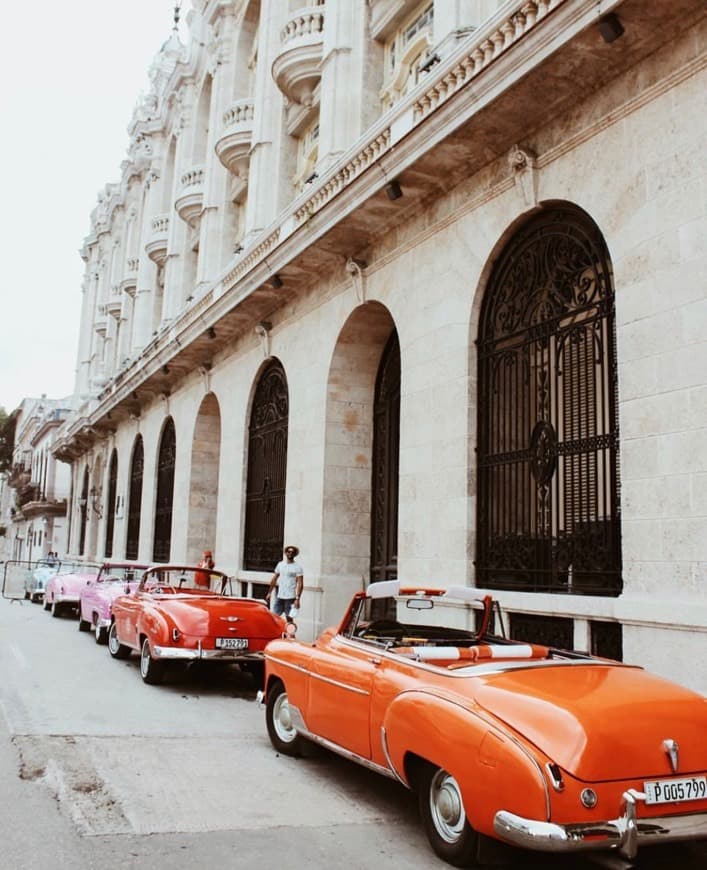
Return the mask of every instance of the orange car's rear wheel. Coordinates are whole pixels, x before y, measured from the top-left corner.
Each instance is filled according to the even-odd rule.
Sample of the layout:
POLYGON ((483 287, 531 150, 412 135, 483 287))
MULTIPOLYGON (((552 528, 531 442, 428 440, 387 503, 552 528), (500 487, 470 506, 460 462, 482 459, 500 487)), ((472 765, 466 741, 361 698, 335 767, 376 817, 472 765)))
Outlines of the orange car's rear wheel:
POLYGON ((454 866, 463 867, 473 866, 478 852, 478 835, 468 823, 465 811, 460 787, 455 778, 445 770, 430 765, 426 767, 419 783, 419 807, 422 821, 432 848, 439 857, 454 866))
POLYGON ((284 685, 279 681, 270 688, 267 696, 266 715, 266 725, 271 742, 277 751, 288 756, 296 756, 301 754, 303 739, 295 729, 293 723, 287 694, 284 685))
POLYGON ((151 685, 157 685, 161 683, 164 677, 165 667, 165 663, 152 657, 149 640, 145 638, 142 644, 140 658, 140 668, 141 676, 144 682, 151 685))

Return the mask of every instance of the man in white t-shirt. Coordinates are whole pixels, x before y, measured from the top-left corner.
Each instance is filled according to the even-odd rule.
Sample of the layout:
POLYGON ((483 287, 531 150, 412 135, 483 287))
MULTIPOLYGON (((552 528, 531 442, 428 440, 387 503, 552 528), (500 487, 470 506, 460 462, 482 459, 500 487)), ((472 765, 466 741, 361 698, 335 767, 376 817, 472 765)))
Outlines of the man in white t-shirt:
POLYGON ((269 603, 273 589, 277 587, 276 600, 272 608, 274 613, 285 616, 288 622, 292 622, 291 611, 293 607, 299 610, 303 586, 303 568, 294 560, 299 553, 299 549, 294 546, 287 546, 284 550, 285 559, 281 561, 276 565, 265 600, 269 603))

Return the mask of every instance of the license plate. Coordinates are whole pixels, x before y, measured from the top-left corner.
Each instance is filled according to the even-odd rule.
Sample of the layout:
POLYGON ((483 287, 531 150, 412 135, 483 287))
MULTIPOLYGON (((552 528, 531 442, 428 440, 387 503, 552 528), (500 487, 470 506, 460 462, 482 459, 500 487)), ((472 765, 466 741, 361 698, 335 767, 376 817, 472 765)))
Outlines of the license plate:
POLYGON ((644 790, 647 804, 658 804, 705 799, 707 798, 707 777, 700 776, 644 782, 644 790))
POLYGON ((248 648, 248 638, 216 638, 215 645, 217 649, 244 650, 248 648))

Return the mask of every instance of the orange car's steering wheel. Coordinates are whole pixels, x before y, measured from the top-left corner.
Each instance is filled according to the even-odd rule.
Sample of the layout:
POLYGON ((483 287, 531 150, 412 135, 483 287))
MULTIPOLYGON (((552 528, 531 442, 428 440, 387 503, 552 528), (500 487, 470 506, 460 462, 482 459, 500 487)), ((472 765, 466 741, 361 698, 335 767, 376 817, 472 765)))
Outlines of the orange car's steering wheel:
POLYGON ((405 629, 403 625, 395 620, 387 619, 378 619, 373 621, 358 631, 359 636, 371 635, 378 636, 403 636, 405 629))

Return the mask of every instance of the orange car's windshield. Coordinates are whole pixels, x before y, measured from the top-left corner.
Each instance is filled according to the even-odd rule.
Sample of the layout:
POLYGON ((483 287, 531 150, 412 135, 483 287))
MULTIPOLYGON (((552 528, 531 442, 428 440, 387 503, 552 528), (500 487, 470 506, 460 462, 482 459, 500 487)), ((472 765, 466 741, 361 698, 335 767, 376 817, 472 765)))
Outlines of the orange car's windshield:
POLYGON ((405 643, 413 638, 418 642, 429 641, 477 641, 497 628, 503 628, 492 598, 470 598, 459 600, 444 595, 444 590, 435 590, 433 594, 428 594, 427 589, 416 594, 405 589, 400 594, 381 597, 361 597, 355 602, 341 631, 344 636, 355 637, 387 643, 405 643))

